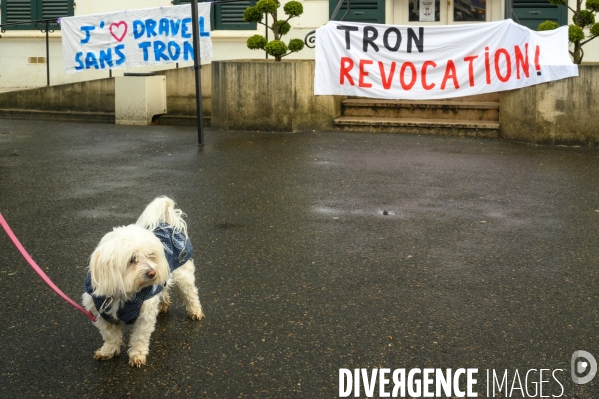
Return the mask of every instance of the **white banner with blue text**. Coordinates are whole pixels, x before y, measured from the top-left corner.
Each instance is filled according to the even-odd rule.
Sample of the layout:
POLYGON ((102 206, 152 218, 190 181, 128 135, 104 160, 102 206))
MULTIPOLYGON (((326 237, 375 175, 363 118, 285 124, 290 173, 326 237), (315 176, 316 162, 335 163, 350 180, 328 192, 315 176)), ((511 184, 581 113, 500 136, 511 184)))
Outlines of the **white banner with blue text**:
POLYGON ((536 32, 517 24, 510 19, 494 22, 445 26, 402 26, 332 21, 316 30, 316 43, 314 94, 354 96, 387 99, 405 99, 420 100, 450 98, 515 89, 545 82, 578 76, 578 67, 571 61, 568 50, 568 27, 564 26, 555 30, 536 32))
MULTIPOLYGON (((60 22, 61 26, 64 64, 65 73, 75 73, 87 70, 103 70, 136 67, 190 61, 194 60, 191 5, 172 6, 61 18, 60 22)), ((198 3, 198 14, 201 60, 212 59, 212 44, 210 30, 210 3, 198 3)))

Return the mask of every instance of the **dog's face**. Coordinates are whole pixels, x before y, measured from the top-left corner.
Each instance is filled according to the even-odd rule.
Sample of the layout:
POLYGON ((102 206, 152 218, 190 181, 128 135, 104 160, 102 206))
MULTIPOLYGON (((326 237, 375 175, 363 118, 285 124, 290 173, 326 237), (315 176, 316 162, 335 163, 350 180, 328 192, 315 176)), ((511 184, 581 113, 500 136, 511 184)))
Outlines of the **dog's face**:
POLYGON ((170 270, 164 254, 164 248, 161 242, 152 232, 135 225, 131 225, 117 228, 105 235, 98 246, 92 254, 89 267, 94 295, 101 296, 113 296, 124 297, 132 294, 149 285, 166 283, 170 274, 170 270))

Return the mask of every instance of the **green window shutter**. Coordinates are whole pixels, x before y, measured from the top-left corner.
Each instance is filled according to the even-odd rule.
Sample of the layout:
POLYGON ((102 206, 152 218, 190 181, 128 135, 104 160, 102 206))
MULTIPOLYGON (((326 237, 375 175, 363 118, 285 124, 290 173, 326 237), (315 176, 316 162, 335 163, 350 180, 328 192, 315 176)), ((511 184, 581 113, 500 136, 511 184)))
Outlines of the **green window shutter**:
MULTIPOLYGON (((255 4, 255 1, 239 1, 241 2, 236 2, 220 4, 214 4, 211 8, 211 30, 257 30, 257 24, 243 21, 243 14, 246 8, 255 4)), ((173 0, 173 5, 186 4, 191 3, 191 0, 173 0)))
POLYGON ((532 30, 536 30, 539 24, 548 20, 556 22, 561 26, 568 24, 568 9, 566 6, 550 4, 548 0, 513 0, 513 10, 521 25, 525 26, 532 30))
MULTIPOLYGON (((1 23, 10 23, 22 21, 30 21, 35 19, 36 13, 35 4, 30 0, 2 0, 2 5, 1 10, 2 14, 1 23)), ((4 30, 30 30, 35 29, 34 24, 24 24, 22 25, 7 26, 2 28, 4 30)))
POLYGON ((257 23, 253 22, 244 22, 243 17, 244 11, 250 6, 255 4, 255 1, 238 1, 240 2, 223 3, 214 5, 214 25, 216 30, 257 30, 257 23))
MULTIPOLYGON (((2 23, 7 23, 19 21, 27 21, 58 18, 70 16, 74 16, 74 0, 2 0, 2 23)), ((44 28, 41 24, 22 24, 24 25, 9 26, 2 28, 6 30, 36 30, 44 28)), ((61 29, 59 24, 50 24, 49 28, 53 30, 61 29)))
MULTIPOLYGON (((342 21, 357 22, 385 23, 385 0, 350 0, 350 9, 346 16, 347 9, 347 0, 342 0, 343 2, 341 7, 334 20, 340 20, 345 15, 342 21)), ((337 6, 338 0, 329 0, 329 17, 337 6)))
POLYGON ((39 19, 47 19, 74 16, 74 0, 42 0, 41 14, 39 19))
MULTIPOLYGON (((191 4, 191 0, 172 0, 172 4, 175 5, 191 4)), ((214 30, 214 7, 211 7, 211 12, 210 16, 211 24, 210 30, 214 30)), ((203 2, 200 0, 198 0, 198 3, 203 2)))

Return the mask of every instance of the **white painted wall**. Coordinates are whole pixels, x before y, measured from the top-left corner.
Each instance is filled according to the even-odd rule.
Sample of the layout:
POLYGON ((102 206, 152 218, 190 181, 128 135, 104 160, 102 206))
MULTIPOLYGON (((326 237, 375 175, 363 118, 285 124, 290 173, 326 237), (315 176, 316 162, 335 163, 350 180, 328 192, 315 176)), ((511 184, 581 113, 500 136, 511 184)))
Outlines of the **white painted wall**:
MULTIPOLYGON (((38 31, 7 31, 0 34, 0 88, 25 87, 36 87, 46 85, 46 64, 28 64, 27 59, 32 56, 45 57, 45 35, 38 31)), ((258 31, 212 31, 214 60, 264 58, 264 52, 248 50, 245 42, 249 36, 258 33, 264 34, 264 26, 258 25, 258 31)), ((166 7, 171 5, 171 0, 77 0, 75 15, 81 15, 131 10, 139 8, 166 7)), ((328 21, 329 9, 328 0, 301 0, 304 6, 304 13, 301 17, 291 19, 292 29, 285 39, 298 38, 303 39, 308 32, 323 25, 328 21)), ((50 84, 59 84, 108 77, 107 71, 88 71, 72 75, 64 74, 62 64, 61 33, 58 31, 51 34, 50 45, 50 84)), ((386 21, 391 24, 400 24, 405 20, 403 11, 407 9, 408 0, 386 0, 386 21)), ((504 0, 488 0, 488 21, 504 19, 504 0)), ((599 62, 599 38, 585 46, 584 62, 599 62)), ((126 72, 142 72, 175 68, 174 64, 159 67, 139 68, 132 70, 119 69, 113 71, 113 76, 121 76, 126 72)), ((299 53, 293 54, 290 58, 314 59, 314 50, 306 48, 299 53)), ((180 63, 178 67, 189 67, 192 63, 180 63)), ((453 0, 441 0, 442 6, 453 0)), ((570 0, 571 4, 576 0, 570 0)))
MULTIPOLYGON (((46 64, 27 64, 28 57, 46 57, 45 35, 38 31, 7 31, 0 34, 0 88, 37 87, 46 85, 46 64)), ((214 60, 265 58, 264 52, 249 50, 246 45, 247 38, 258 33, 263 34, 265 28, 259 24, 257 31, 212 31, 214 60)), ((76 0, 75 15, 80 15, 124 11, 142 8, 171 6, 171 0, 76 0)), ((76 74, 64 74, 63 67, 61 40, 61 31, 50 33, 50 83, 53 85, 108 77, 108 71, 87 71, 76 74)), ((320 0, 304 0, 304 16, 290 20, 294 29, 285 37, 287 41, 292 38, 303 39, 309 31, 325 24, 328 20, 328 2, 320 0)), ((156 67, 112 70, 113 76, 121 76, 126 72, 144 72, 176 68, 175 63, 156 67)), ((314 58, 314 51, 307 48, 298 54, 294 54, 289 58, 314 58)), ((179 67, 190 67, 192 62, 179 63, 179 67)))

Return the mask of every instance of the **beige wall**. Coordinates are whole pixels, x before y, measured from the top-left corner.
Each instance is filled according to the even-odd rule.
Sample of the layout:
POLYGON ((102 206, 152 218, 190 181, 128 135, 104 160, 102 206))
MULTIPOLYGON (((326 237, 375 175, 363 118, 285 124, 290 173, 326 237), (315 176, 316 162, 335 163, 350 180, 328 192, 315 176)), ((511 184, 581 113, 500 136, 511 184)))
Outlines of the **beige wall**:
POLYGON ((249 130, 294 132, 332 129, 335 116, 340 116, 340 98, 332 96, 313 96, 314 60, 291 60, 280 62, 261 60, 243 60, 241 61, 213 61, 212 66, 212 126, 223 130, 249 130))
MULTIPOLYGON (((196 115, 195 72, 189 68, 180 68, 162 72, 166 75, 167 93, 167 108, 169 114, 184 115, 196 115)), ((201 75, 202 87, 202 102, 203 112, 205 116, 211 115, 212 111, 211 91, 212 87, 211 81, 212 77, 210 64, 202 66, 201 75)))
POLYGON ((543 144, 576 144, 599 145, 599 126, 597 120, 599 112, 599 66, 581 65, 579 69, 579 77, 570 78, 510 91, 502 92, 500 96, 500 136, 506 139, 543 144))

